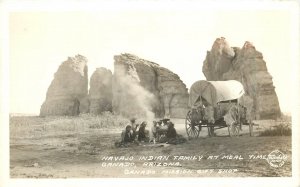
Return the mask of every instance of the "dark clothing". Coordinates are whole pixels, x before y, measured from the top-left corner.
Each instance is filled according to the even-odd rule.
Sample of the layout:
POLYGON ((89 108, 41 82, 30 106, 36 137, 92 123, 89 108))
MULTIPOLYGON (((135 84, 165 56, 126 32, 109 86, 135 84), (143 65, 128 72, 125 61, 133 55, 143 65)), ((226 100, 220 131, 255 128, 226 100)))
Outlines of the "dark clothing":
POLYGON ((140 141, 149 142, 150 138, 149 137, 149 131, 144 128, 146 127, 140 127, 138 133, 138 141, 140 141))
POLYGON ((145 128, 146 127, 140 127, 138 133, 138 141, 142 141, 146 139, 145 128))
POLYGON ((130 132, 126 133, 125 131, 124 140, 123 139, 124 143, 131 142, 135 141, 134 140, 134 135, 130 132))
POLYGON ((125 129, 122 131, 121 136, 121 141, 116 141, 115 144, 116 147, 128 147, 129 145, 133 145, 137 142, 135 142, 136 132, 136 127, 133 128, 129 125, 127 125, 125 129))
POLYGON ((169 127, 167 132, 166 136, 168 139, 171 138, 176 138, 177 135, 176 130, 174 127, 169 127))
POLYGON ((159 142, 163 143, 174 144, 178 144, 186 142, 186 139, 182 136, 177 134, 176 129, 173 127, 171 127, 169 126, 168 130, 165 137, 162 137, 159 142))
POLYGON ((116 141, 115 144, 116 147, 127 147, 132 144, 134 143, 134 133, 130 130, 131 131, 127 131, 126 129, 122 131, 121 136, 121 141, 116 141))

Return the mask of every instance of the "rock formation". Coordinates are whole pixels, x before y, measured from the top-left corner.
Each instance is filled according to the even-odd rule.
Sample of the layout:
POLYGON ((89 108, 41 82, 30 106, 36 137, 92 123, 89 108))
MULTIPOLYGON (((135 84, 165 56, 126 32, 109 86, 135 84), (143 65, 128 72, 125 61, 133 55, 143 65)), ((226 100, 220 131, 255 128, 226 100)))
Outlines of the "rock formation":
POLYGON ((113 108, 114 112, 122 114, 126 116, 131 116, 138 113, 147 117, 150 117, 152 112, 157 117, 161 117, 184 118, 187 112, 188 102, 188 94, 186 86, 180 79, 179 76, 167 69, 159 66, 158 64, 142 59, 130 54, 123 54, 115 56, 113 84, 113 108))
POLYGON ((176 74, 165 68, 161 67, 157 64, 146 60, 141 59, 136 56, 127 54, 115 56, 115 70, 113 76, 111 71, 104 68, 97 68, 90 79, 90 89, 88 95, 87 61, 85 57, 78 55, 62 63, 55 74, 52 82, 48 89, 46 99, 41 107, 40 116, 59 115, 76 115, 89 112, 95 114, 99 114, 105 111, 111 111, 129 117, 145 117, 152 119, 155 117, 161 117, 184 118, 188 109, 188 93, 185 85, 176 74))
POLYGON ((92 75, 90 79, 89 101, 90 105, 89 106, 89 112, 93 114, 99 114, 105 111, 112 111, 112 72, 109 70, 105 68, 97 68, 95 72, 92 75))
POLYGON ((58 115, 78 115, 79 113, 83 113, 88 112, 88 101, 87 97, 88 91, 88 76, 87 59, 79 54, 74 57, 70 57, 64 62, 60 65, 57 71, 54 75, 54 78, 49 87, 47 92, 46 99, 41 107, 40 114, 41 116, 58 115))
POLYGON ((254 46, 249 42, 245 42, 244 46, 241 49, 236 47, 230 47, 224 37, 216 39, 211 50, 207 52, 206 58, 203 64, 202 70, 205 76, 208 81, 227 80, 239 80, 243 85, 246 93, 244 97, 240 99, 247 107, 253 119, 275 119, 280 116, 281 113, 277 96, 273 85, 272 76, 268 72, 266 63, 263 59, 262 53, 256 50, 254 46))

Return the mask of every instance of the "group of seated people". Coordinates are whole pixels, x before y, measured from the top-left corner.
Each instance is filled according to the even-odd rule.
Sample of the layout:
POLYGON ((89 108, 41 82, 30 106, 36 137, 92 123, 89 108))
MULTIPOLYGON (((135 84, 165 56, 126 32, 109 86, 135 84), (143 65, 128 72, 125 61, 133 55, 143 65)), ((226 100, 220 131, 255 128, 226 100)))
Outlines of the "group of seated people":
POLYGON ((140 125, 136 123, 136 119, 134 118, 130 120, 131 124, 126 126, 124 131, 122 131, 121 136, 121 140, 120 142, 116 142, 116 146, 121 146, 131 144, 136 144, 150 142, 148 143, 153 143, 155 144, 157 142, 161 143, 176 144, 185 142, 185 138, 184 138, 180 135, 178 135, 174 126, 174 123, 169 120, 171 119, 165 119, 167 118, 157 121, 153 121, 153 124, 150 131, 146 129, 147 125, 147 121, 143 121, 140 125))

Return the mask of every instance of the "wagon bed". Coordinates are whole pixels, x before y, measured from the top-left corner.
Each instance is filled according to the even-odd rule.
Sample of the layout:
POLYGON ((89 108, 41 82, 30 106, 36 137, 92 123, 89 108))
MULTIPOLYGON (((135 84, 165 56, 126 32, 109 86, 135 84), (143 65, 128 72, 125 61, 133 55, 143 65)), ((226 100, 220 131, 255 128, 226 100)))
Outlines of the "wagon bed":
POLYGON ((224 128, 228 128, 229 136, 238 136, 239 132, 243 125, 249 126, 249 133, 251 137, 253 134, 253 124, 250 119, 247 119, 246 110, 248 109, 244 106, 240 105, 239 100, 243 95, 244 93, 243 85, 239 82, 234 80, 226 81, 206 81, 202 80, 194 83, 190 89, 190 93, 189 102, 190 109, 186 116, 186 131, 189 138, 195 138, 199 137, 200 132, 203 128, 207 128, 209 136, 215 136, 214 130, 224 128), (224 111, 220 109, 221 103, 228 106, 227 110, 224 111), (212 115, 208 115, 207 112, 210 107, 212 115))

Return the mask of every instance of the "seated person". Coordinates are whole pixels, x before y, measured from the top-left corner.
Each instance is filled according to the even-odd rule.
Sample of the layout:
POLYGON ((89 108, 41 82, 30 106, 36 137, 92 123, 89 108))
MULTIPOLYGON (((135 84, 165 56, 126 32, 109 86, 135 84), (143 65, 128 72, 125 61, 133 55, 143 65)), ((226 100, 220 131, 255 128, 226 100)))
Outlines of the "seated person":
POLYGON ((168 130, 168 122, 170 119, 165 118, 163 119, 162 119, 158 121, 153 121, 153 125, 151 129, 151 141, 156 142, 161 142, 160 138, 165 138, 165 136, 168 130))
POLYGON ((177 133, 175 127, 174 129, 174 125, 170 120, 167 124, 167 131, 165 135, 166 136, 161 137, 159 141, 162 143, 167 143, 172 139, 176 139, 176 137, 177 133))
POLYGON ((173 124, 170 120, 168 123, 168 130, 166 134, 167 142, 165 143, 169 143, 176 142, 177 133, 175 128, 174 127, 174 122, 173 124))
POLYGON ((134 141, 135 140, 134 131, 133 131, 131 126, 129 125, 127 125, 125 129, 125 130, 122 131, 121 138, 121 142, 124 143, 129 143, 134 141))
POLYGON ((169 118, 165 118, 161 120, 163 126, 168 126, 168 122, 170 122, 170 119, 169 118))
POLYGON ((163 143, 174 144, 183 143, 187 140, 182 136, 177 134, 176 129, 174 127, 174 122, 173 124, 170 120, 167 124, 168 124, 168 129, 165 137, 161 138, 160 142, 163 143))
POLYGON ((126 129, 122 131, 121 136, 121 141, 119 141, 115 142, 115 146, 117 147, 126 146, 131 143, 134 143, 135 141, 136 133, 136 129, 138 125, 137 125, 133 129, 131 125, 128 125, 124 128, 126 129))
POLYGON ((163 135, 164 134, 163 131, 167 131, 168 127, 168 122, 170 122, 170 119, 166 118, 163 119, 161 119, 158 123, 157 121, 158 126, 158 130, 159 132, 157 133, 160 133, 161 130, 163 135))
POLYGON ((147 125, 147 122, 144 121, 140 126, 138 133, 138 141, 141 142, 141 141, 148 142, 149 140, 149 131, 145 129, 147 125))

